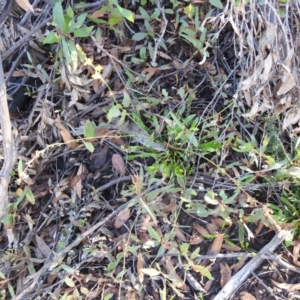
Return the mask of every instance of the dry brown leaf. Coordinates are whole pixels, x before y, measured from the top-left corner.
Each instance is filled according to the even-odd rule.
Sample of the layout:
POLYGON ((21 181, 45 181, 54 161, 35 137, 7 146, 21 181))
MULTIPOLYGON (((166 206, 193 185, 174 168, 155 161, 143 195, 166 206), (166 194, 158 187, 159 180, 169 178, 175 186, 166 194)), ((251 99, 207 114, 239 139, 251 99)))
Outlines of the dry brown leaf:
POLYGON ((176 233, 177 238, 181 241, 186 242, 186 238, 182 231, 177 227, 174 227, 174 230, 176 233))
POLYGON ((106 147, 104 147, 97 151, 96 151, 90 155, 91 165, 92 169, 96 170, 101 168, 106 162, 107 160, 108 148, 106 147))
POLYGON ((198 236, 192 235, 192 237, 190 239, 189 244, 192 245, 197 245, 204 241, 204 238, 202 236, 198 236))
POLYGON ((296 84, 295 80, 292 74, 285 71, 285 72, 282 79, 283 81, 281 85, 277 91, 277 96, 283 95, 284 94, 291 90, 296 84))
POLYGON ((281 289, 286 290, 290 292, 297 291, 295 290, 300 290, 300 283, 294 284, 282 283, 276 282, 276 281, 271 279, 272 283, 277 287, 281 289))
POLYGON ((298 262, 300 249, 300 241, 298 240, 296 240, 294 244, 293 251, 293 262, 295 265, 300 266, 300 263, 298 262))
MULTIPOLYGON (((217 234, 219 230, 218 226, 214 225, 216 224, 211 223, 209 225, 208 223, 206 227, 208 231, 210 234, 217 234)), ((215 214, 218 215, 218 214, 219 213, 215 214)))
POLYGON ((210 233, 203 227, 195 223, 194 222, 193 227, 197 232, 203 236, 203 235, 208 234, 210 233))
POLYGON ((70 188, 74 190, 79 198, 81 199, 82 185, 82 179, 85 168, 83 164, 80 164, 80 165, 77 172, 76 176, 73 177, 70 181, 70 188))
POLYGON ((211 219, 211 223, 218 227, 219 228, 221 228, 224 224, 224 220, 220 218, 214 218, 216 219, 211 219))
POLYGON ((239 295, 240 297, 240 300, 256 300, 256 298, 249 293, 244 291, 245 292, 241 292, 239 295))
POLYGON ((283 122, 283 130, 287 129, 287 127, 296 123, 300 120, 300 108, 298 108, 296 107, 291 109, 286 112, 285 118, 283 122))
POLYGON ((56 120, 55 125, 59 130, 60 128, 60 133, 64 142, 66 143, 69 148, 73 150, 74 149, 78 147, 78 144, 74 139, 70 133, 68 129, 66 129, 58 120, 57 122, 56 120))
POLYGON ((131 211, 129 210, 131 209, 127 209, 120 211, 116 218, 114 224, 115 228, 117 228, 117 229, 124 225, 126 221, 127 221, 130 216, 131 211))
POLYGON ((175 286, 176 287, 185 291, 189 291, 190 290, 189 288, 179 276, 176 272, 176 271, 171 258, 170 257, 166 257, 165 262, 165 266, 168 276, 169 274, 172 278, 173 283, 175 286))
POLYGON ((119 174, 120 176, 124 176, 126 172, 125 165, 123 158, 118 154, 113 154, 112 159, 112 164, 114 168, 119 174))
POLYGON ((220 276, 221 274, 220 283, 221 287, 223 288, 230 279, 231 277, 231 270, 227 263, 222 264, 221 262, 220 264, 220 276))
POLYGON ((34 13, 34 10, 32 6, 29 2, 28 0, 16 0, 16 1, 20 7, 26 11, 27 12, 29 10, 34 13))
POLYGON ((247 259, 247 257, 245 256, 243 257, 236 263, 231 266, 231 268, 235 274, 243 265, 244 265, 247 259))
POLYGON ((222 244, 222 248, 227 250, 230 251, 240 251, 241 249, 240 247, 235 245, 233 246, 226 244, 222 244))
POLYGON ((223 240, 223 234, 218 234, 215 239, 211 247, 211 250, 208 252, 215 254, 219 254, 222 246, 223 240))
POLYGON ((144 274, 141 270, 144 266, 144 262, 142 253, 140 252, 142 251, 139 251, 137 257, 137 271, 140 282, 144 281, 143 280, 144 274))
POLYGON ((52 252, 48 245, 37 235, 35 237, 38 248, 44 256, 45 257, 49 257, 49 254, 52 252))

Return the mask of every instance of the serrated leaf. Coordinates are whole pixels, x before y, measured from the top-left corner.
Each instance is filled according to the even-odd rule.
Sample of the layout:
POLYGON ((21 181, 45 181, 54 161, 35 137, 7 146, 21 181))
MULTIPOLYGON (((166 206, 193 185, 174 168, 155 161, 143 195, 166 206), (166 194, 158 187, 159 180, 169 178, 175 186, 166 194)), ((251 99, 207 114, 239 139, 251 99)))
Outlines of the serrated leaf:
POLYGON ((93 153, 95 149, 93 144, 89 142, 85 142, 84 140, 84 144, 88 151, 91 151, 89 152, 93 153))
POLYGON ((140 32, 135 34, 134 34, 132 38, 132 40, 137 41, 141 41, 145 39, 148 35, 148 33, 140 32))
POLYGON ((74 288, 75 284, 71 278, 67 277, 65 277, 64 281, 68 286, 72 288, 73 286, 74 288))
POLYGON ((220 9, 223 9, 223 5, 220 0, 209 0, 209 3, 214 6, 220 9))
POLYGON ((59 43, 61 40, 61 36, 60 36, 55 32, 49 32, 43 40, 42 38, 42 43, 45 44, 50 44, 59 43))
POLYGON ((149 269, 143 268, 142 267, 141 272, 142 272, 147 275, 151 277, 154 277, 160 275, 161 272, 153 268, 147 268, 149 269))
POLYGON ((95 129, 93 124, 88 120, 87 120, 84 126, 84 137, 86 138, 90 138, 94 137, 95 129))

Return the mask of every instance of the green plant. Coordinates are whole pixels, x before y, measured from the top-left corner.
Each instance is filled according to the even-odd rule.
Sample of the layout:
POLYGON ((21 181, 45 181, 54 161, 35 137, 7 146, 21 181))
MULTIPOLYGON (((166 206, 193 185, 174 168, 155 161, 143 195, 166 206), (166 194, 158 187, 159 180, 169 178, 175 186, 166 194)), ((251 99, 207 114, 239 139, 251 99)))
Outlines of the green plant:
POLYGON ((64 14, 63 8, 61 2, 56 2, 53 9, 53 20, 52 25, 56 27, 56 32, 50 31, 42 41, 45 44, 53 44, 58 43, 61 49, 58 54, 60 59, 65 58, 66 66, 70 66, 70 71, 75 71, 78 67, 79 63, 84 61, 86 57, 79 44, 76 43, 76 38, 83 38, 88 37, 93 29, 93 26, 84 26, 84 22, 86 21, 87 17, 86 13, 81 14, 76 19, 73 9, 69 6, 64 14))

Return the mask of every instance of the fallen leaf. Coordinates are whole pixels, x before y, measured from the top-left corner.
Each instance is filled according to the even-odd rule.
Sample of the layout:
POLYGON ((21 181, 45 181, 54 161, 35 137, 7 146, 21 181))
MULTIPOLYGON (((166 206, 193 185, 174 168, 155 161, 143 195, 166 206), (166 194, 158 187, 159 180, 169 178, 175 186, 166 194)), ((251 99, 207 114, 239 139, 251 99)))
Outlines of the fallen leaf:
POLYGON ((289 110, 286 113, 283 123, 283 130, 287 129, 287 127, 296 123, 300 120, 300 109, 298 108, 293 108, 289 110))
POLYGON ((127 209, 120 211, 116 218, 114 224, 115 228, 117 228, 117 229, 124 225, 126 221, 127 221, 130 216, 131 211, 129 210, 131 209, 127 209))
POLYGON ((26 11, 27 12, 29 10, 34 13, 34 10, 32 6, 29 2, 28 0, 16 0, 16 1, 20 7, 26 11))
POLYGON ((107 160, 108 148, 106 147, 104 147, 99 150, 95 152, 90 155, 91 164, 91 168, 94 170, 100 169, 106 162, 107 160))
POLYGON ((230 251, 241 251, 241 248, 238 246, 234 245, 222 244, 222 248, 230 251))
POLYGON ((204 238, 202 236, 198 236, 192 235, 192 236, 189 241, 189 244, 192 245, 197 245, 204 241, 204 238))
POLYGON ((245 256, 241 258, 238 262, 234 264, 230 267, 234 272, 235 273, 244 265, 247 259, 247 257, 245 256))
POLYGON ((297 291, 295 290, 300 290, 300 283, 294 284, 282 283, 276 282, 276 281, 271 279, 272 283, 277 287, 281 289, 286 290, 290 292, 297 291))
POLYGON ((151 277, 154 277, 160 275, 161 272, 153 268, 145 268, 141 269, 141 271, 142 272, 147 275, 151 277))
POLYGON ((209 252, 209 253, 218 254, 219 254, 222 246, 223 240, 223 234, 218 234, 214 240, 214 241, 209 252))
POLYGON ((231 277, 231 270, 227 263, 222 264, 221 262, 220 264, 220 276, 221 274, 220 283, 221 287, 223 288, 230 279, 231 277))
POLYGON ((189 288, 179 276, 176 272, 176 267, 174 267, 172 260, 170 257, 166 257, 165 262, 165 266, 167 273, 170 277, 175 286, 176 287, 181 289, 185 291, 189 291, 189 288))
POLYGON ((300 241, 298 240, 296 240, 294 244, 293 251, 293 262, 296 266, 300 266, 300 263, 298 262, 300 249, 300 241))
POLYGON ((284 94, 291 90, 296 84, 294 77, 293 78, 292 74, 288 73, 285 70, 284 78, 282 79, 283 81, 281 85, 277 91, 277 96, 283 95, 284 94))
POLYGON ((177 227, 174 227, 174 230, 178 239, 181 241, 186 242, 186 238, 182 231, 177 227))
POLYGON ((141 270, 143 269, 144 263, 143 256, 141 251, 139 251, 137 257, 137 264, 136 269, 137 267, 137 272, 140 282, 144 281, 143 280, 143 272, 141 270))
POLYGON ((203 236, 203 235, 208 234, 210 233, 202 226, 195 223, 194 222, 193 227, 197 232, 203 236))
POLYGON ((78 144, 74 139, 67 128, 64 127, 61 123, 62 122, 57 121, 54 123, 56 127, 60 130, 60 133, 64 142, 65 142, 70 149, 74 149, 78 147, 78 144))
POLYGON ((113 154, 112 159, 112 164, 114 168, 119 174, 120 176, 124 176, 126 172, 125 165, 123 158, 118 154, 113 154))
POLYGON ((44 256, 45 257, 49 257, 49 254, 52 253, 52 252, 48 245, 37 235, 35 237, 38 248, 44 256))

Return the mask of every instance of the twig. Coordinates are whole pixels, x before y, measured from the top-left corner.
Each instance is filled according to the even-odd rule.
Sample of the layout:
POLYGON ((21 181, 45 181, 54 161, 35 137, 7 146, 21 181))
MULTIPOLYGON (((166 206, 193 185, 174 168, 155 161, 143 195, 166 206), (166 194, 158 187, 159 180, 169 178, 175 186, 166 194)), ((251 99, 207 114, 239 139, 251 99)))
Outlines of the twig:
POLYGON ((8 59, 7 58, 11 55, 12 55, 14 51, 15 51, 20 47, 38 30, 52 20, 52 17, 49 17, 41 23, 32 28, 31 30, 18 41, 13 44, 12 47, 11 47, 2 54, 2 60, 8 59))
POLYGON ((215 296, 214 300, 224 300, 231 299, 231 296, 239 289, 242 284, 248 277, 251 273, 257 269, 265 258, 265 255, 273 251, 282 243, 284 239, 284 234, 288 231, 282 230, 281 232, 277 233, 269 243, 259 251, 257 256, 256 256, 231 278, 220 292, 215 296))
POLYGON ((11 174, 17 158, 15 143, 13 139, 7 99, 6 88, 3 71, 1 56, 0 57, 0 121, 2 132, 3 145, 4 155, 4 161, 3 166, 0 172, 0 220, 6 213, 6 207, 8 203, 8 199, 7 192, 11 174))
POLYGON ((142 196, 145 195, 154 189, 157 189, 158 185, 153 185, 148 188, 140 194, 134 197, 126 203, 122 205, 109 214, 109 215, 99 222, 80 235, 70 244, 63 250, 59 253, 53 257, 52 257, 50 262, 45 263, 43 267, 36 273, 27 277, 24 284, 26 286, 26 281, 28 285, 21 292, 14 300, 22 300, 24 296, 32 291, 37 283, 40 277, 46 273, 46 272, 51 271, 57 266, 72 249, 80 244, 84 238, 88 237, 89 235, 93 233, 100 227, 111 220, 115 216, 120 212, 133 204, 137 200, 142 196))
POLYGON ((157 65, 156 61, 157 57, 158 48, 161 42, 166 31, 167 26, 168 24, 168 20, 166 19, 165 12, 163 7, 161 7, 160 0, 157 1, 157 6, 160 11, 161 11, 164 23, 161 34, 157 40, 155 40, 155 45, 153 53, 152 62, 151 60, 151 65, 154 67, 158 66, 157 65))

